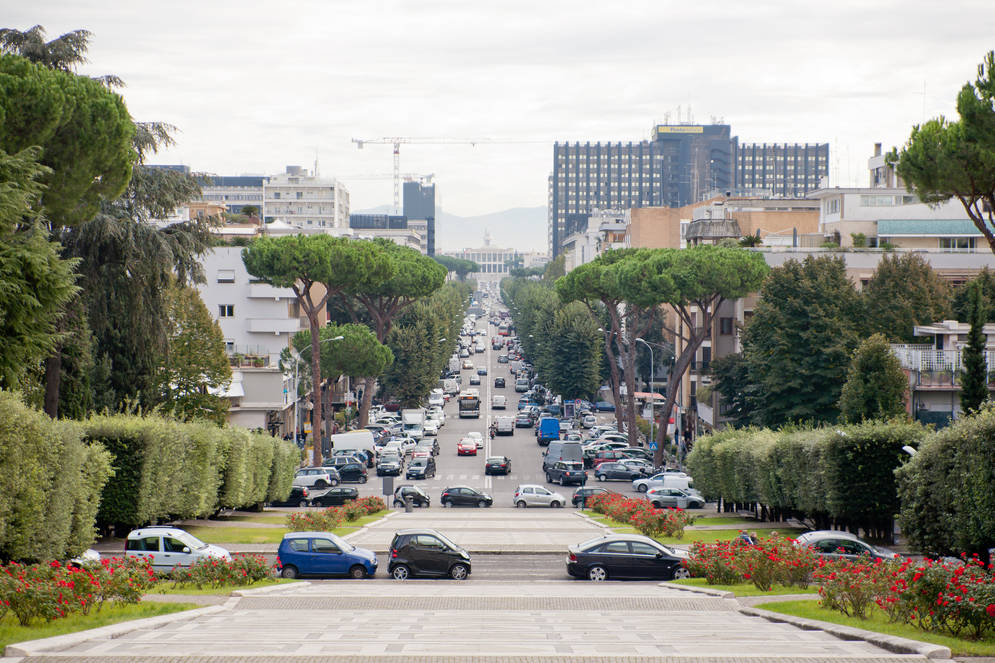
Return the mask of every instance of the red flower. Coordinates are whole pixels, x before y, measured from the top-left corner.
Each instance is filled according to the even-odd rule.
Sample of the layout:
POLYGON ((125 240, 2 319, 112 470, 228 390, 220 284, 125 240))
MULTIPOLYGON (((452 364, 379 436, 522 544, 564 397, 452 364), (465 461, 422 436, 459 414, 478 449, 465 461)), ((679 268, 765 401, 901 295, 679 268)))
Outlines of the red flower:
POLYGON ((986 608, 986 612, 988 616, 993 617, 995 617, 995 604, 989 604, 986 608))

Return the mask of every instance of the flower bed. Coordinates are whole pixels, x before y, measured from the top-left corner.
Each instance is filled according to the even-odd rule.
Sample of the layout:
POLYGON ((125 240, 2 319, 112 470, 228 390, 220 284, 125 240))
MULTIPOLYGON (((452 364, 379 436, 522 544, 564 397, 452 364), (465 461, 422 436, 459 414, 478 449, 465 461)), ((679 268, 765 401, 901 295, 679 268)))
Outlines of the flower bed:
POLYGON ((271 576, 273 570, 263 555, 251 554, 234 554, 231 561, 215 559, 203 559, 186 568, 175 568, 169 575, 174 587, 191 585, 199 589, 206 586, 215 588, 248 585, 259 581, 271 576))
POLYGON ((705 577, 709 584, 734 584, 745 581, 752 582, 760 591, 769 591, 774 584, 807 586, 811 574, 819 566, 820 558, 808 547, 794 545, 792 541, 774 533, 768 537, 756 539, 756 543, 749 543, 740 537, 732 541, 708 544, 696 543, 692 545, 686 566, 694 577, 705 577))
POLYGON ((654 537, 665 536, 679 539, 683 537, 685 528, 694 522, 694 516, 681 509, 656 509, 647 499, 634 499, 615 494, 597 494, 588 500, 589 507, 597 513, 604 515, 618 522, 632 526, 645 536, 654 537))

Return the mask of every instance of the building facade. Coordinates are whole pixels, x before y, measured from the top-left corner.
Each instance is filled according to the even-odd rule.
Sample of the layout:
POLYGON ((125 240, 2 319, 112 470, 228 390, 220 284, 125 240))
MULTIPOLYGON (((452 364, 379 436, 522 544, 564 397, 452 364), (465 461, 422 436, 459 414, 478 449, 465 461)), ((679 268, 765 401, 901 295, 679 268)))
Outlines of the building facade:
POLYGON ((287 166, 285 173, 267 178, 263 184, 263 218, 266 223, 279 219, 293 226, 303 228, 344 229, 349 227, 349 195, 343 184, 332 178, 318 178, 299 166, 287 166))
POLYGON ((242 214, 245 207, 250 206, 255 207, 258 215, 263 213, 263 186, 267 178, 263 176, 228 176, 206 175, 198 178, 202 189, 201 200, 205 202, 226 205, 228 211, 234 214, 242 214))
POLYGON ((794 198, 804 197, 806 193, 819 187, 821 179, 828 174, 829 154, 829 144, 761 144, 754 143, 738 145, 735 150, 734 189, 757 192, 767 192, 779 197, 794 198))
POLYGON ((416 181, 404 181, 403 186, 403 214, 408 220, 409 227, 420 234, 423 239, 422 244, 422 251, 425 255, 434 256, 436 252, 435 245, 436 226, 435 213, 435 185, 416 181))

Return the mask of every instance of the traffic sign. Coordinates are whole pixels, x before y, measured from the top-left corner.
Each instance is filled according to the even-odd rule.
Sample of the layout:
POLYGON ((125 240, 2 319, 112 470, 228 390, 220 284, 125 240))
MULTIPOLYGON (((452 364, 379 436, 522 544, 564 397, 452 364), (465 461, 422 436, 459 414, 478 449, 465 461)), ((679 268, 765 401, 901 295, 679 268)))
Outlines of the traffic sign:
POLYGON ((649 449, 654 451, 658 449, 658 444, 654 441, 649 443, 649 449))

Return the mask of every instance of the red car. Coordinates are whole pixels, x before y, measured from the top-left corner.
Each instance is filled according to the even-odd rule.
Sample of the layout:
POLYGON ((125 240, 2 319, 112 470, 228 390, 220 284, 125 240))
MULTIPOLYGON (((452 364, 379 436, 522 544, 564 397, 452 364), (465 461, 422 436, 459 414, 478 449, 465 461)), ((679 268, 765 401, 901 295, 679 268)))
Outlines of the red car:
POLYGON ((601 451, 596 454, 592 460, 592 467, 597 468, 602 462, 617 461, 628 458, 629 456, 617 450, 607 450, 605 451, 601 451))
POLYGON ((476 456, 477 452, 477 446, 475 440, 467 438, 459 441, 457 447, 457 452, 459 456, 470 455, 476 456))

